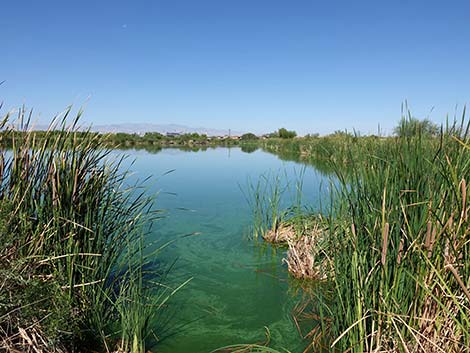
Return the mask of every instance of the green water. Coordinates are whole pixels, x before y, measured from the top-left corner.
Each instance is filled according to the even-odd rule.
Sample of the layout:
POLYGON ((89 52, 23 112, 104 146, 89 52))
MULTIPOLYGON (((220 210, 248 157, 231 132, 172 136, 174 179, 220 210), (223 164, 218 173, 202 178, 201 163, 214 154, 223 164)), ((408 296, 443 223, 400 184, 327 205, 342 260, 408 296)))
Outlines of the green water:
MULTIPOLYGON (((156 351, 163 353, 188 353, 209 352, 216 348, 232 344, 261 342, 265 340, 265 326, 270 330, 272 347, 284 347, 294 352, 303 351, 304 344, 291 318, 291 312, 298 299, 290 288, 286 269, 281 260, 286 255, 282 249, 275 251, 265 244, 258 244, 250 237, 251 211, 242 190, 246 190, 249 179, 256 181, 260 175, 268 173, 281 173, 293 186, 302 166, 293 162, 283 162, 275 156, 259 151, 247 153, 238 148, 218 148, 195 152, 188 152, 175 149, 166 149, 154 154, 142 151, 126 151, 135 161, 131 168, 135 173, 133 178, 142 178, 153 174, 148 192, 157 195, 157 208, 166 210, 166 217, 155 224, 151 241, 161 241, 179 238, 159 256, 161 261, 167 264, 176 259, 168 280, 175 284, 193 278, 190 283, 173 298, 169 308, 169 321, 172 335, 158 345, 156 351), (194 232, 198 235, 180 237, 194 232), (164 176, 170 169, 175 171, 164 176)), ((309 166, 304 175, 304 203, 318 207, 322 194, 328 186, 327 179, 309 166)), ((286 192, 283 201, 287 204, 293 200, 293 192, 286 192)))

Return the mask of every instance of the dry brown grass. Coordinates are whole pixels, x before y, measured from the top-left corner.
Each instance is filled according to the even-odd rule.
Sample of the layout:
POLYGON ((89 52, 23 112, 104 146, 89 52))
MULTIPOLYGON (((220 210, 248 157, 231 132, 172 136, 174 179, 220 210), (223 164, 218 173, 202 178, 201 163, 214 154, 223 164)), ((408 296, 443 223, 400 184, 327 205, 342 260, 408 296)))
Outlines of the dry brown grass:
POLYGON ((23 353, 65 353, 66 350, 56 345, 51 345, 46 335, 42 331, 40 325, 36 324, 29 327, 23 328, 19 327, 18 332, 7 337, 2 334, 2 336, 0 343, 0 352, 23 353))
POLYGON ((293 226, 285 223, 280 223, 275 229, 271 229, 264 234, 263 235, 264 240, 271 243, 276 244, 289 244, 287 243, 297 240, 298 236, 293 226))
POLYGON ((312 230, 300 237, 294 237, 287 240, 288 247, 287 256, 284 260, 288 266, 288 270, 294 277, 302 279, 326 279, 326 265, 324 260, 320 260, 319 257, 322 247, 318 244, 323 238, 325 230, 316 225, 312 230))

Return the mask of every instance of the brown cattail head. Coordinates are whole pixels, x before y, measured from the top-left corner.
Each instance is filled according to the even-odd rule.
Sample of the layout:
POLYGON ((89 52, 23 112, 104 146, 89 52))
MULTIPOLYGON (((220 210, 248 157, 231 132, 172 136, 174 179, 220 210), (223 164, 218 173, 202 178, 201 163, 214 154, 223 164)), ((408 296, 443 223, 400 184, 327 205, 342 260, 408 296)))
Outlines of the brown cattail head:
POLYGON ((381 262, 384 267, 385 265, 387 253, 388 241, 389 227, 389 223, 385 223, 385 225, 383 229, 383 234, 382 253, 381 262))
POLYGON ((402 257, 404 245, 404 240, 402 237, 399 244, 398 256, 397 259, 397 264, 400 265, 402 257))

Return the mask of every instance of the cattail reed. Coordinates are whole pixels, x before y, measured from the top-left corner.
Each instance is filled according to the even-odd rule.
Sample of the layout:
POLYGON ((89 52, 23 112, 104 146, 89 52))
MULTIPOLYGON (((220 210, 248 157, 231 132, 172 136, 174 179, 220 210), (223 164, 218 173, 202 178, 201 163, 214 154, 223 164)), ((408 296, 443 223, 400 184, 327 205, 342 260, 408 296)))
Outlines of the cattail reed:
MULTIPOLYGON (((415 135, 411 132, 405 137, 374 139, 358 137, 353 142, 351 137, 313 142, 319 145, 324 143, 330 154, 335 175, 340 184, 330 222, 331 234, 331 249, 326 250, 333 257, 335 300, 329 302, 328 310, 334 318, 330 332, 335 337, 333 350, 354 352, 375 351, 443 351, 456 353, 467 352, 470 345, 470 316, 468 310, 466 287, 462 286, 470 276, 470 245, 468 241, 466 176, 470 175, 470 152, 468 154, 470 123, 450 124, 438 136, 415 135), (386 266, 388 258, 392 253, 396 254, 396 266, 386 266), (371 329, 378 325, 380 333, 371 329), (383 271, 377 271, 380 264, 383 271)), ((410 116, 401 121, 400 132, 412 121, 410 116)))
POLYGON ((388 245, 389 227, 389 223, 385 223, 382 236, 383 238, 382 247, 382 251, 381 260, 382 266, 385 266, 386 262, 387 253, 388 245))
POLYGON ((401 263, 402 258, 403 254, 404 243, 404 239, 402 237, 400 240, 397 259, 397 264, 400 265, 401 263))
POLYGON ((153 269, 145 250, 144 238, 154 218, 151 212, 152 200, 140 193, 138 184, 134 189, 126 186, 127 172, 121 168, 120 160, 107 160, 111 151, 103 147, 101 138, 88 131, 81 132, 77 125, 78 118, 68 127, 66 119, 71 109, 45 132, 31 132, 24 108, 19 113, 17 128, 7 126, 6 118, 0 124, 3 129, 0 133, 0 267, 1 292, 0 297, 0 350, 47 352, 76 351, 117 351, 131 353, 144 353, 150 333, 155 334, 157 317, 174 290, 158 281, 164 274, 163 269, 153 269), (35 337, 26 343, 20 337, 35 337), (142 266, 146 267, 147 278, 143 276, 142 266), (153 274, 153 279, 147 280, 148 274, 153 274))
POLYGON ((462 178, 461 185, 462 204, 462 213, 461 217, 466 223, 467 219, 467 201, 467 193, 466 180, 462 178))

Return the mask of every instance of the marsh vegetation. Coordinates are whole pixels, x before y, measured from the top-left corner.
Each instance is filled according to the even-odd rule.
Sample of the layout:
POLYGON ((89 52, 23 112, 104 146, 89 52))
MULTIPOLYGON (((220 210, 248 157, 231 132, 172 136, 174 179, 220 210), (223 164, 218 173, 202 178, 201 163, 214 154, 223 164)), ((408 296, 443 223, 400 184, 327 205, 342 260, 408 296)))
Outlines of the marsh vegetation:
POLYGON ((178 289, 165 286, 166 267, 158 264, 158 246, 152 253, 148 253, 146 235, 157 215, 152 210, 152 200, 136 185, 128 184, 127 173, 120 168, 123 159, 111 157, 110 150, 103 148, 102 137, 86 131, 79 132, 78 122, 81 114, 71 120, 68 111, 52 123, 49 130, 41 134, 41 138, 31 131, 27 113, 21 109, 17 117, 7 115, 1 120, 0 184, 0 350, 16 352, 58 352, 81 351, 124 352, 142 353, 161 338, 162 310, 169 298, 178 289))
MULTIPOLYGON (((282 143, 268 141, 263 147, 273 153, 288 154, 308 162, 325 164, 334 177, 330 206, 322 215, 287 218, 280 220, 273 216, 264 223, 265 235, 281 227, 290 227, 297 232, 287 238, 289 271, 299 278, 299 272, 310 276, 302 285, 306 294, 301 314, 310 316, 311 331, 303 336, 311 342, 309 348, 312 352, 321 350, 347 352, 469 352, 470 343, 469 208, 467 179, 470 174, 469 133, 470 127, 464 111, 460 120, 452 122, 441 129, 413 118, 410 114, 402 119, 397 128, 395 137, 364 137, 339 133, 329 137, 298 140, 282 143), (315 290, 319 281, 323 283, 322 290, 315 290), (316 223, 315 227, 308 229, 308 222, 316 223), (303 249, 301 263, 299 247, 303 249)), ((255 209, 255 220, 262 211, 255 209)), ((286 216, 285 212, 277 212, 277 217, 286 216)), ((267 237, 271 241, 276 241, 277 237, 267 237)))
MULTIPOLYGON (((470 127, 464 113, 460 119, 440 129, 426 121, 419 121, 408 115, 400 121, 393 137, 360 136, 340 131, 326 137, 310 136, 299 138, 276 136, 261 138, 249 134, 234 143, 251 156, 266 151, 284 160, 292 160, 313 166, 321 173, 330 177, 328 200, 320 205, 308 205, 303 198, 304 169, 297 173, 289 185, 284 183, 285 176, 265 174, 258 180, 252 180, 244 191, 253 211, 251 236, 286 250, 285 263, 301 299, 292 310, 293 322, 308 351, 457 352, 467 352, 470 345, 470 293, 468 176, 470 172, 470 127), (290 187, 291 203, 286 205, 282 197, 290 187)), ((170 297, 187 283, 186 278, 177 283, 168 280, 169 261, 159 261, 164 242, 156 245, 147 238, 154 220, 160 217, 153 206, 153 199, 138 183, 130 182, 122 159, 113 155, 109 135, 101 135, 78 128, 79 116, 68 125, 69 113, 52 123, 49 131, 31 132, 25 110, 16 117, 6 116, 2 121, 0 164, 0 304, 0 322, 1 350, 64 352, 72 351, 143 352, 163 339, 171 317, 167 313, 170 297)), ((267 340, 258 344, 229 346, 224 349, 239 352, 275 352, 268 328, 267 340)), ((198 145, 193 142, 180 144, 179 148, 192 151, 216 146, 198 145)), ((194 250, 218 253, 220 248, 209 249, 208 241, 194 250)), ((147 142, 141 144, 159 150, 165 146, 147 142)), ((235 250, 232 261, 237 265, 241 254, 235 250)), ((220 264, 212 261, 201 272, 220 264)))

